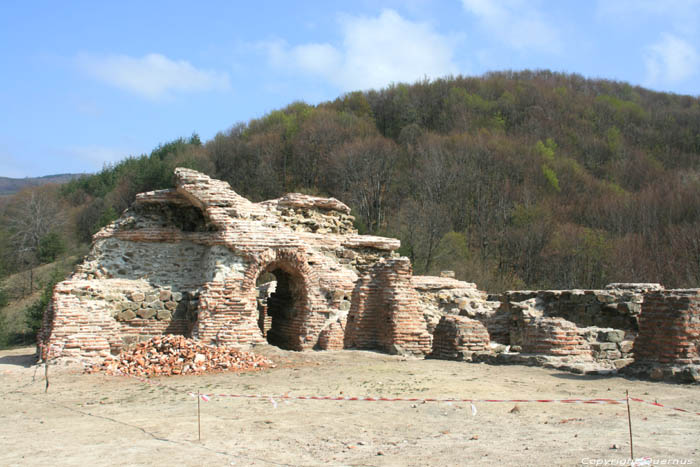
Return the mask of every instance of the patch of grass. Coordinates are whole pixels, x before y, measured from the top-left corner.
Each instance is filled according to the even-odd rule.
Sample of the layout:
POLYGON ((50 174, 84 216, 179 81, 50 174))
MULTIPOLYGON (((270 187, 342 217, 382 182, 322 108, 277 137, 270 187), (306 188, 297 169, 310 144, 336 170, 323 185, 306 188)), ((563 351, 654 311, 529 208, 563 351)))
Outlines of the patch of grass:
POLYGON ((25 271, 6 278, 0 283, 0 287, 3 291, 5 306, 0 308, 0 348, 6 348, 31 345, 36 342, 36 334, 40 327, 44 311, 51 298, 53 286, 58 282, 64 279, 73 269, 79 259, 78 255, 63 258, 53 263, 40 266, 34 269, 30 294, 27 285, 29 271, 25 271))

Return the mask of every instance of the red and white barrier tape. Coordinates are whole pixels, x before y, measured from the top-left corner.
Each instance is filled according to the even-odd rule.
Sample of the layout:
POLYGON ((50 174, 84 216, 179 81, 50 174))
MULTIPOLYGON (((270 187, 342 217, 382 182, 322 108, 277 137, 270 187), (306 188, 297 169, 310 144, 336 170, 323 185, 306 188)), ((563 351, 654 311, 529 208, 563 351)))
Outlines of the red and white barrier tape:
MULTIPOLYGON (((286 395, 242 394, 232 394, 200 393, 200 396, 206 396, 209 398, 218 397, 241 398, 259 399, 276 400, 319 400, 342 401, 390 402, 422 402, 471 403, 564 403, 569 404, 573 403, 588 404, 624 404, 626 399, 516 399, 473 399, 451 398, 412 398, 390 397, 346 396, 301 396, 286 395)), ((196 397, 197 393, 189 392, 190 396, 196 397)))
POLYGON ((658 401, 652 402, 637 398, 631 397, 630 396, 630 400, 650 405, 680 412, 692 414, 696 415, 700 415, 700 412, 695 412, 680 408, 666 406, 657 402, 658 401))
MULTIPOLYGON (((552 403, 575 404, 609 404, 618 405, 626 403, 626 399, 610 399, 606 398, 590 399, 479 399, 453 398, 418 398, 351 396, 294 396, 286 394, 282 395, 247 394, 232 394, 200 393, 201 400, 208 401, 213 397, 230 398, 267 399, 277 408, 276 400, 288 401, 293 400, 318 400, 341 401, 388 402, 418 402, 422 403, 433 402, 458 403, 472 403, 472 412, 476 412, 473 403, 552 403)), ((652 402, 630 396, 629 400, 666 409, 700 416, 700 412, 695 412, 680 408, 672 407, 661 404, 656 401, 652 402)), ((132 378, 149 385, 158 386, 180 393, 177 389, 162 385, 158 382, 149 379, 121 373, 122 375, 132 378)), ((189 392, 190 397, 197 397, 197 393, 189 392)))

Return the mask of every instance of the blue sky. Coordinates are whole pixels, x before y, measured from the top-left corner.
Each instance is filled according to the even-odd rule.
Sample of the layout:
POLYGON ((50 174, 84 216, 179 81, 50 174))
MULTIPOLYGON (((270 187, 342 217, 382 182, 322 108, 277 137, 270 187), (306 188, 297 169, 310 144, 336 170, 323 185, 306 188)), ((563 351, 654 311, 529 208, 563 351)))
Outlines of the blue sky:
POLYGON ((314 104, 348 92, 454 74, 477 75, 496 70, 548 69, 628 82, 658 90, 698 96, 700 92, 700 0, 521 0, 287 1, 181 1, 60 2, 6 0, 0 3, 0 176, 20 177, 72 172, 94 172, 129 155, 148 153, 158 144, 196 132, 205 140, 241 121, 247 121, 299 99, 314 104))

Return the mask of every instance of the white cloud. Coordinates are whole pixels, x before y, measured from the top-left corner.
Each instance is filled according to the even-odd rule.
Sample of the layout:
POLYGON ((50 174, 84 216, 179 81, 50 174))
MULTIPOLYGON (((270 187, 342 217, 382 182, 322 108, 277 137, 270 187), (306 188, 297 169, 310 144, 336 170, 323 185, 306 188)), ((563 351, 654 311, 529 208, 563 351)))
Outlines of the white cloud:
POLYGON ((152 53, 139 58, 122 55, 97 56, 84 54, 77 57, 78 66, 84 71, 99 80, 119 88, 153 100, 170 97, 175 93, 190 92, 201 92, 215 90, 226 90, 230 88, 229 77, 227 73, 197 69, 188 62, 183 60, 172 60, 160 54, 152 53))
POLYGON ((647 48, 645 56, 645 63, 647 71, 647 84, 652 85, 662 83, 677 83, 685 80, 699 73, 700 67, 700 56, 690 43, 682 39, 671 34, 663 34, 659 41, 647 48))
POLYGON ((452 60, 457 39, 436 33, 429 24, 407 20, 392 10, 385 10, 377 17, 362 17, 344 16, 340 21, 343 45, 336 47, 327 43, 310 43, 291 47, 282 41, 264 43, 271 65, 303 72, 328 80, 344 91, 382 87, 394 82, 413 82, 426 76, 434 78, 457 72, 458 68, 452 60))
POLYGON ((477 17, 485 28, 496 38, 513 48, 519 50, 535 48, 549 52, 557 52, 561 50, 561 43, 560 34, 557 28, 547 22, 543 16, 534 6, 534 2, 517 0, 462 0, 464 9, 477 17))

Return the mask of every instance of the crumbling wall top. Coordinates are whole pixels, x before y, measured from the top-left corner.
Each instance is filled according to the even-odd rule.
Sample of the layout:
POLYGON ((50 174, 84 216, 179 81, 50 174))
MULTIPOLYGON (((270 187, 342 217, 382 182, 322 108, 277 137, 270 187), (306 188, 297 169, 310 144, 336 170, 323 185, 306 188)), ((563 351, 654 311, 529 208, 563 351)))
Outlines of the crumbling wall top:
POLYGON ((190 205, 189 201, 175 190, 173 189, 167 189, 163 190, 157 190, 136 194, 134 205, 157 204, 190 205))
POLYGON ((476 284, 458 280, 453 278, 432 276, 412 276, 411 283, 415 289, 423 291, 447 289, 477 289, 476 284))
POLYGON ((348 237, 342 242, 342 246, 349 248, 372 248, 380 250, 393 251, 400 248, 400 240, 392 238, 366 235, 354 235, 348 237))
POLYGON ((606 285, 605 289, 629 290, 639 292, 653 291, 657 291, 664 290, 664 285, 657 283, 611 283, 606 285))
POLYGON ((215 208, 221 208, 225 209, 225 214, 233 218, 254 219, 264 219, 271 216, 265 208, 249 200, 233 191, 227 182, 213 179, 192 169, 176 168, 175 173, 177 192, 181 194, 197 207, 203 210, 215 208))
POLYGON ((280 198, 262 202, 260 205, 298 208, 327 210, 336 211, 346 214, 350 214, 350 208, 345 204, 335 198, 326 198, 307 195, 299 193, 288 193, 280 198))

